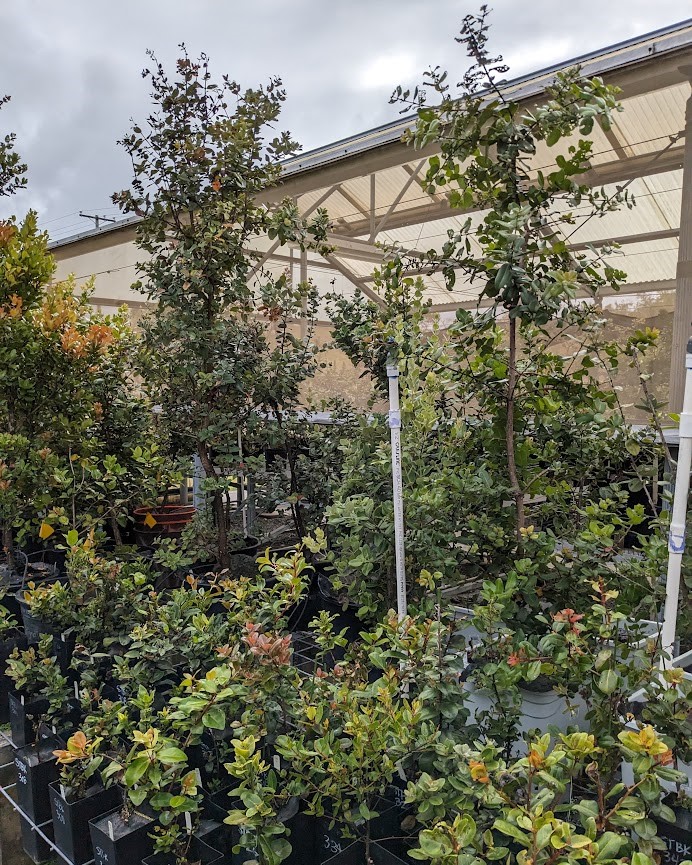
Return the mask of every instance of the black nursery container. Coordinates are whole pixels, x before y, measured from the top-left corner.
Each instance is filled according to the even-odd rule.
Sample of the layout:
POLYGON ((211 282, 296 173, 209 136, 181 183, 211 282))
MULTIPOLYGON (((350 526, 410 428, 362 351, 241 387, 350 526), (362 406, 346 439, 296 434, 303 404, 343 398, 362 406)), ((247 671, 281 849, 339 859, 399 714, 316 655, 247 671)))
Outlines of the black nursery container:
MULTIPOLYGON (((32 861, 38 865, 45 862, 50 859, 53 851, 49 845, 37 832, 34 828, 33 824, 20 816, 20 830, 23 850, 32 861)), ((52 824, 49 823, 41 827, 41 831, 50 838, 52 839, 52 824)))
POLYGON ((37 825, 51 821, 51 812, 49 792, 49 784, 58 778, 58 769, 56 759, 53 754, 53 750, 61 746, 56 737, 42 740, 36 744, 17 749, 14 754, 14 762, 16 774, 16 784, 17 802, 21 810, 37 825))
MULTIPOLYGON (((224 860, 224 855, 218 850, 212 847, 205 842, 193 835, 191 841, 189 851, 189 861, 203 865, 220 865, 224 860)), ((142 865, 176 865, 176 857, 170 853, 155 853, 142 860, 142 865)))
POLYGON ((389 841, 371 842, 369 849, 369 858, 366 858, 366 844, 361 841, 356 841, 326 861, 326 865, 409 865, 412 861, 407 854, 407 848, 404 842, 395 840, 389 841))
POLYGON ((76 644, 76 640, 75 636, 69 633, 55 633, 53 637, 53 652, 60 668, 61 673, 69 677, 74 671, 70 670, 70 666, 76 644))
POLYGON ((151 854, 153 847, 153 842, 149 835, 152 830, 153 818, 135 810, 126 821, 123 817, 119 808, 89 821, 89 829, 94 858, 94 865, 139 865, 143 859, 151 854))
MULTIPOLYGON (((313 818, 315 837, 315 862, 320 863, 331 862, 332 858, 353 846, 355 834, 363 836, 365 827, 362 820, 356 823, 349 833, 344 825, 334 821, 328 812, 323 816, 313 818)), ((374 804, 374 810, 379 814, 370 821, 370 838, 374 841, 384 838, 396 837, 401 835, 401 827, 402 809, 388 799, 380 797, 374 804)), ((325 802, 325 809, 329 804, 325 802)), ((351 860, 345 859, 345 863, 351 860)))
POLYGON ((49 709, 49 700, 42 698, 22 702, 22 697, 10 692, 7 699, 12 742, 16 748, 22 748, 31 744, 36 740, 36 733, 40 717, 49 709))
POLYGON ((23 623, 26 640, 29 645, 34 645, 38 644, 42 636, 46 634, 55 635, 59 632, 55 627, 31 614, 29 605, 24 597, 24 589, 20 589, 15 596, 19 605, 21 616, 23 623))
POLYGON ((677 807, 672 807, 677 821, 673 824, 658 818, 656 822, 658 836, 666 843, 667 853, 660 858, 666 865, 680 865, 684 862, 692 860, 692 811, 677 807))
POLYGON ((121 791, 116 787, 104 788, 97 786, 91 788, 83 798, 68 801, 61 793, 61 786, 59 782, 54 782, 49 785, 49 791, 54 831, 54 840, 59 850, 75 865, 82 865, 94 857, 89 830, 89 821, 119 806, 122 801, 121 791))

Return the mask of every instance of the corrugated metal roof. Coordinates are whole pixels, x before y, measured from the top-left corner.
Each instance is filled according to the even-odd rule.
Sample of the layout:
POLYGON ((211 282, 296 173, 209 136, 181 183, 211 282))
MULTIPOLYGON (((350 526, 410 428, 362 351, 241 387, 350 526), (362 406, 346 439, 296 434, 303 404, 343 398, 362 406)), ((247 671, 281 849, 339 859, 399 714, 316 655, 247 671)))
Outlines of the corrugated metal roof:
MULTIPOLYGON (((675 278, 682 183, 681 159, 683 140, 677 139, 684 126, 686 105, 692 91, 689 83, 673 83, 658 74, 662 62, 673 68, 692 56, 692 19, 680 24, 512 81, 507 88, 514 99, 530 99, 540 94, 558 70, 582 61, 584 74, 616 73, 628 77, 631 70, 647 70, 637 89, 623 100, 623 111, 617 114, 611 132, 593 129, 593 179, 611 193, 625 183, 637 206, 591 219, 575 227, 562 226, 558 229, 572 245, 618 238, 624 241, 621 253, 612 256, 612 264, 628 272, 628 284, 643 286, 675 278), (630 172, 621 170, 629 159, 637 164, 630 172)), ((376 241, 421 251, 441 248, 450 230, 457 231, 469 217, 449 210, 443 195, 431 197, 411 174, 420 163, 421 155, 397 143, 411 121, 410 116, 285 162, 285 178, 303 178, 297 196, 301 211, 309 210, 331 189, 324 203, 332 219, 334 236, 341 242, 336 254, 344 271, 352 273, 354 284, 365 280, 371 285, 372 270, 382 253, 368 241, 373 221, 377 228, 386 215, 386 226, 376 234, 376 241), (386 145, 397 145, 395 161, 373 170, 375 188, 374 211, 371 216, 371 170, 360 162, 386 145), (349 171, 340 176, 338 163, 349 163, 349 171)), ((325 270, 326 262, 311 254, 307 272, 323 292, 333 289, 348 295, 355 289, 342 272, 325 270)), ((478 289, 460 281, 451 295, 439 274, 425 276, 430 299, 443 306, 454 300, 464 303, 477 297, 478 289)), ((51 248, 62 249, 82 239, 113 233, 138 221, 134 218, 58 241, 51 248)), ((557 149, 540 145, 532 162, 534 169, 549 170, 558 152, 565 152, 571 142, 562 142, 557 149)), ((266 252, 274 245, 264 237, 253 245, 266 252)), ((472 234, 484 214, 471 213, 472 234)), ((283 257, 278 267, 286 267, 288 251, 278 250, 283 257)))

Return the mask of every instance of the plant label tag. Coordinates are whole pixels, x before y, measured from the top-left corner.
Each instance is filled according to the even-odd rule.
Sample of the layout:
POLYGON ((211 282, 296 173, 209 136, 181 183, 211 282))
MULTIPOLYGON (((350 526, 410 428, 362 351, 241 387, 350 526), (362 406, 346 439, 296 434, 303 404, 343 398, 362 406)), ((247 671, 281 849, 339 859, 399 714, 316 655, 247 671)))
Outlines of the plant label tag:
POLYGON ((155 519, 149 511, 146 516, 144 520, 144 524, 149 528, 155 527, 157 523, 155 519))
POLYGON ((49 524, 45 522, 42 522, 39 531, 39 535, 40 539, 44 540, 50 537, 54 532, 53 527, 49 524))

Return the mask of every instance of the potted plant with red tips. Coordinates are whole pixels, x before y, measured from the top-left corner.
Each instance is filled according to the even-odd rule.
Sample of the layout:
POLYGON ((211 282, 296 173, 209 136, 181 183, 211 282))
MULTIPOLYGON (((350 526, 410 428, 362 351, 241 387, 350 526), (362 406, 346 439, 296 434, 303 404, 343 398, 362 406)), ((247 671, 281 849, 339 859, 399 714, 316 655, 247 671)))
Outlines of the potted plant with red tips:
POLYGON ((104 787, 99 772, 105 758, 102 752, 103 739, 99 737, 89 739, 83 731, 78 731, 69 738, 64 749, 58 749, 54 751, 60 771, 59 779, 50 784, 50 799, 54 830, 54 840, 59 850, 75 865, 81 865, 94 858, 89 832, 89 821, 94 818, 118 806, 122 800, 122 791, 116 786, 104 787))

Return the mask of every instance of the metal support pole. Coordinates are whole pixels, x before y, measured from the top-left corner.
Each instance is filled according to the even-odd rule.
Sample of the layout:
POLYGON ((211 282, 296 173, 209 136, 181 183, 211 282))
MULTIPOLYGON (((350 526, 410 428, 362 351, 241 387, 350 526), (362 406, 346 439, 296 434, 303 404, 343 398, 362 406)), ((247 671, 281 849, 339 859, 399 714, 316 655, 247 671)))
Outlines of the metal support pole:
POLYGON ((407 590, 405 566, 404 525, 401 437, 401 417, 399 397, 399 374, 398 367, 394 364, 387 364, 387 371, 389 390, 389 420, 391 449, 394 519, 395 547, 396 581, 397 585, 397 609, 399 620, 403 620, 407 614, 407 590))
POLYGON ((674 654, 682 558, 685 548, 686 521, 692 459, 692 336, 687 344, 683 409, 680 415, 679 432, 679 446, 668 547, 669 551, 663 624, 661 638, 663 652, 671 658, 674 654))

